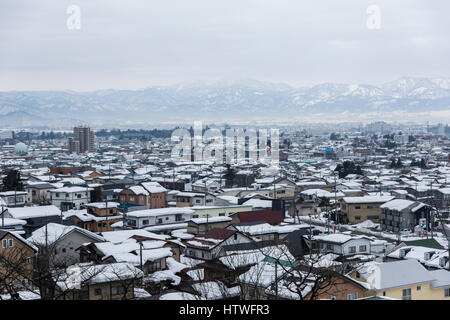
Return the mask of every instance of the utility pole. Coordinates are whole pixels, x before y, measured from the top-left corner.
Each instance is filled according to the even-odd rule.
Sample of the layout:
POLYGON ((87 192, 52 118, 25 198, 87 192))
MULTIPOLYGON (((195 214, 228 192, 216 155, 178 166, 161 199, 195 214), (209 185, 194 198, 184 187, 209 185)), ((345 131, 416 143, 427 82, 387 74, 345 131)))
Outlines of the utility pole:
POLYGON ((273 184, 273 191, 274 197, 272 198, 276 199, 275 181, 277 179, 274 179, 273 184))
POLYGON ((278 299, 278 259, 276 259, 275 262, 275 295, 277 301, 278 299))
POLYGON ((311 242, 312 238, 312 218, 310 213, 309 216, 309 226, 310 230, 309 235, 309 239, 311 242))
POLYGON ((4 206, 2 204, 1 208, 2 212, 1 211, 2 217, 2 230, 4 227, 4 214, 6 210, 4 210, 4 206))
POLYGON ((108 213, 109 215, 108 208, 108 201, 106 196, 105 198, 105 202, 106 218, 106 231, 108 231, 108 213))
POLYGON ((142 253, 142 249, 143 245, 141 240, 139 243, 140 247, 140 268, 143 272, 143 264, 142 253))
POLYGON ((335 212, 336 222, 338 226, 339 224, 339 215, 337 211, 337 189, 336 174, 334 174, 334 185, 335 201, 335 212))

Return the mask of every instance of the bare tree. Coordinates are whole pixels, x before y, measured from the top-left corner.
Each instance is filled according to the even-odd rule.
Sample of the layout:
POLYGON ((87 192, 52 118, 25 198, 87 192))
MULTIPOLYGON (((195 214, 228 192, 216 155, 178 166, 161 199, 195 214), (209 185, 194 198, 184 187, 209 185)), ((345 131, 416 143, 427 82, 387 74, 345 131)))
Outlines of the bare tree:
POLYGON ((34 255, 30 255, 30 251, 16 245, 15 247, 0 251, 0 290, 9 294, 12 299, 17 299, 19 291, 28 290, 32 290, 33 278, 33 265, 34 255))

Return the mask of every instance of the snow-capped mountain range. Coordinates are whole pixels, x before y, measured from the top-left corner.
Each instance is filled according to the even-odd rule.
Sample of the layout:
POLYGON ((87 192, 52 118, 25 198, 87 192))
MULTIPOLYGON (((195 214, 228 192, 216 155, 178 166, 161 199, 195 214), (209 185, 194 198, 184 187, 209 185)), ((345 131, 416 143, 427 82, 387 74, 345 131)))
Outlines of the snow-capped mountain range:
POLYGON ((72 126, 77 122, 89 123, 94 126, 111 127, 145 123, 170 122, 187 122, 195 120, 205 120, 224 121, 262 119, 268 120, 295 119, 305 119, 314 115, 362 115, 370 113, 387 114, 394 112, 415 113, 450 110, 450 78, 412 78, 405 77, 378 86, 331 83, 324 83, 309 87, 296 88, 285 84, 277 84, 253 80, 239 81, 225 81, 210 83, 201 82, 187 83, 170 86, 158 86, 135 90, 118 90, 112 89, 87 92, 63 91, 16 91, 0 92, 0 117, 3 127, 45 126, 52 122, 58 122, 61 127, 72 126))

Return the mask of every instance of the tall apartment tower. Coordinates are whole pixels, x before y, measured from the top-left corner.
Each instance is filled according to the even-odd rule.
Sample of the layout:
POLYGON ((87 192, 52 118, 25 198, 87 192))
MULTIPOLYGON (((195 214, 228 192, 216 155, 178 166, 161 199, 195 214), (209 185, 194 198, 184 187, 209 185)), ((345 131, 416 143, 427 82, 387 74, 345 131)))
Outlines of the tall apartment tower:
POLYGON ((73 138, 69 138, 68 144, 69 152, 71 153, 75 153, 94 152, 94 132, 88 127, 74 127, 73 138))

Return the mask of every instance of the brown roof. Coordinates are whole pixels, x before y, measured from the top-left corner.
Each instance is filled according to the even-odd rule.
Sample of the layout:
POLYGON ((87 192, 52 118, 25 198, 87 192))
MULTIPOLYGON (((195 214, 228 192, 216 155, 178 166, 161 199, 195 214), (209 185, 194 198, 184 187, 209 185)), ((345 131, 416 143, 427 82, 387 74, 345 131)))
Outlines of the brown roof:
POLYGON ((223 229, 217 228, 213 228, 204 234, 200 235, 197 235, 200 237, 211 238, 213 239, 224 240, 228 238, 238 231, 236 230, 223 229))

